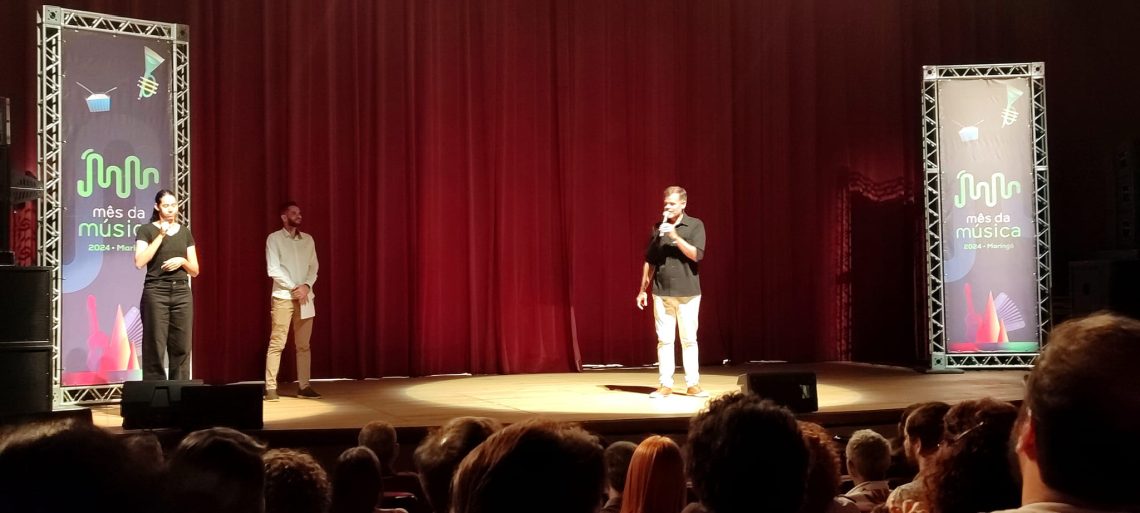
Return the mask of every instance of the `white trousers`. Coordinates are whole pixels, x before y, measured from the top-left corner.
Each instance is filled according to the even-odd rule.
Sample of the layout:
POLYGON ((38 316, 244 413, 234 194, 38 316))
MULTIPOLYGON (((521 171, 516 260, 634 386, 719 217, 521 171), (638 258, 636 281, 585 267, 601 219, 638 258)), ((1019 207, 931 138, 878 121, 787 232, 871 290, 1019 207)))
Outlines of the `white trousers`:
POLYGON ((661 296, 653 295, 655 325, 658 341, 659 383, 663 386, 672 388, 674 384, 675 361, 674 343, 679 330, 682 349, 682 361, 685 374, 686 386, 698 385, 700 379, 699 372, 697 334, 699 309, 701 296, 677 297, 661 296))

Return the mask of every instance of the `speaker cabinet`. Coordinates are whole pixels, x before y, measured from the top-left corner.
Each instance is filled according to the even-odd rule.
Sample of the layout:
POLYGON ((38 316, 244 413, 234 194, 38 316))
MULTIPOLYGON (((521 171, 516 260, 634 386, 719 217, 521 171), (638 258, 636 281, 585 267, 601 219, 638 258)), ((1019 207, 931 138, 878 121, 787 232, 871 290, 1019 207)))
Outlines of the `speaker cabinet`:
POLYGON ((262 385, 258 383, 252 384, 236 384, 217 386, 204 385, 201 380, 184 381, 133 381, 124 383, 121 406, 125 429, 144 429, 173 427, 191 430, 213 427, 229 427, 237 429, 261 429, 263 425, 262 385))
POLYGON ((52 408, 52 350, 50 334, 50 267, 26 267, 0 266, 0 317, 0 415, 15 415, 50 412, 52 408))
POLYGON ((817 411, 818 407, 816 376, 814 372, 788 371, 759 371, 741 375, 738 380, 742 392, 754 394, 786 407, 796 413, 807 413, 817 411))
POLYGON ((50 290, 51 276, 50 267, 36 267, 0 266, 0 308, 0 342, 50 341, 50 290))
POLYGON ((263 429, 263 385, 259 383, 252 384, 233 384, 218 386, 203 386, 187 387, 182 390, 182 403, 180 411, 180 427, 190 430, 212 427, 229 427, 237 429, 263 429))
POLYGON ((179 421, 178 410, 181 404, 183 388, 202 385, 202 380, 171 381, 163 380, 124 381, 120 406, 124 429, 146 429, 176 427, 179 421))
POLYGON ((0 416, 19 415, 48 412, 52 410, 51 366, 52 356, 52 347, 48 341, 36 342, 0 342, 0 416))

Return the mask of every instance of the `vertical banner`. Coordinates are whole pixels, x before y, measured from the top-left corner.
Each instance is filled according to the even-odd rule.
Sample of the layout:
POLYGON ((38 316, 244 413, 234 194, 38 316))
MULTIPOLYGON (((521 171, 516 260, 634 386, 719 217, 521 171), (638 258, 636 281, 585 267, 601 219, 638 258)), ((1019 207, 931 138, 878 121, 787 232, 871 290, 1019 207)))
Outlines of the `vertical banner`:
POLYGON ((943 280, 947 353, 1036 353, 1039 349, 1037 240, 1034 187, 1034 129, 1032 124, 1031 83, 1027 76, 998 79, 945 80, 938 83, 938 147, 941 170, 941 204, 943 280))
POLYGON ((99 385, 141 379, 140 352, 142 326, 138 308, 144 272, 134 267, 135 228, 150 221, 156 192, 161 188, 172 188, 174 164, 171 88, 173 43, 169 40, 95 31, 66 29, 62 32, 61 109, 63 148, 60 161, 62 279, 60 321, 61 386, 99 385))

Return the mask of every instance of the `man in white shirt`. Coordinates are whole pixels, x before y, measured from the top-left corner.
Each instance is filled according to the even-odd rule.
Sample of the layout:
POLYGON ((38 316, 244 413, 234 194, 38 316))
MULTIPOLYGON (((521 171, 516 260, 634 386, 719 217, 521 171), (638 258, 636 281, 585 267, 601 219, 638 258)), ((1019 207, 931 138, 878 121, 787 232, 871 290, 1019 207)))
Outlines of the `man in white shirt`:
POLYGON ((268 276, 273 280, 271 315, 271 335, 266 359, 265 396, 266 401, 279 401, 277 390, 277 374, 279 369, 281 354, 287 341, 289 325, 293 326, 296 354, 297 376, 299 387, 297 398, 317 399, 321 397, 310 385, 310 339, 315 311, 313 301, 312 285, 317 279, 318 263, 314 242, 311 236, 300 231, 302 220, 301 210, 295 202, 289 201, 282 205, 280 213, 284 228, 268 235, 266 243, 266 256, 268 276))

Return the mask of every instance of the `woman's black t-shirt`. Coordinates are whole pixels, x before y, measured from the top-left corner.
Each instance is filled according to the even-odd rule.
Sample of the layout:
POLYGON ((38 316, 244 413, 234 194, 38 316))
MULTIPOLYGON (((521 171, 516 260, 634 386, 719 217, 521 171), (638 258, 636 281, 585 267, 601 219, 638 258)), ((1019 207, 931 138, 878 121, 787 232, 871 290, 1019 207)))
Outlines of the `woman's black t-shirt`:
MULTIPOLYGON (((187 248, 195 245, 194 239, 190 231, 185 225, 181 225, 177 233, 165 236, 154 256, 147 264, 146 282, 159 281, 179 281, 188 279, 188 275, 184 268, 180 267, 172 271, 162 271, 162 263, 173 257, 188 257, 187 248)), ((139 226, 136 232, 136 240, 151 244, 159 234, 159 228, 152 223, 139 226)))

